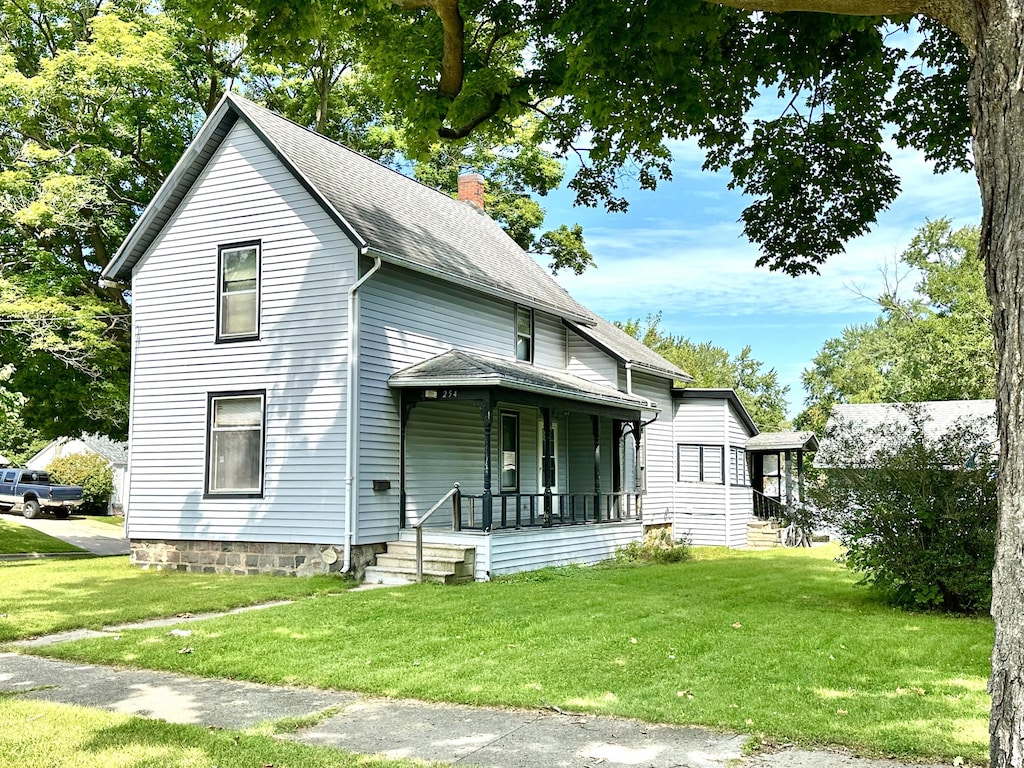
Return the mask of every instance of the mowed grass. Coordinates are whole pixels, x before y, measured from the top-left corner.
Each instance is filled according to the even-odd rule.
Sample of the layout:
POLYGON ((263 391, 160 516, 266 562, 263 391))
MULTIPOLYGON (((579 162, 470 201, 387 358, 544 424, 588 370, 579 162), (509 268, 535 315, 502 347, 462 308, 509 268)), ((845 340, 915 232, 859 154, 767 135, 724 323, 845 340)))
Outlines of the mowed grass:
POLYGON ((0 562, 0 643, 78 628, 93 628, 157 617, 222 610, 286 598, 297 598, 346 590, 354 583, 328 576, 304 579, 267 576, 244 577, 142 570, 129 564, 127 557, 74 560, 48 560, 0 562))
POLYGON ((269 766, 276 768, 424 768, 421 761, 377 759, 344 752, 333 748, 308 746, 274 739, 269 732, 242 732, 215 730, 192 725, 179 725, 97 710, 26 699, 18 696, 0 695, 0 765, 40 768, 255 768, 269 766))
POLYGON ((761 735, 771 741, 839 745, 872 754, 916 758, 964 758, 980 764, 986 760, 988 696, 984 693, 993 634, 989 619, 906 614, 880 604, 834 561, 836 547, 749 554, 699 549, 697 561, 665 566, 554 569, 508 580, 450 588, 426 585, 325 597, 253 614, 232 616, 191 625, 190 637, 176 637, 163 630, 125 632, 117 639, 96 639, 41 650, 47 655, 90 662, 125 664, 201 675, 365 691, 376 694, 463 703, 531 707, 553 705, 563 709, 634 717, 655 722, 701 725, 761 735))
POLYGON ((45 553, 76 553, 85 551, 78 547, 47 535, 13 520, 0 518, 0 555, 32 553, 40 554, 45 553))

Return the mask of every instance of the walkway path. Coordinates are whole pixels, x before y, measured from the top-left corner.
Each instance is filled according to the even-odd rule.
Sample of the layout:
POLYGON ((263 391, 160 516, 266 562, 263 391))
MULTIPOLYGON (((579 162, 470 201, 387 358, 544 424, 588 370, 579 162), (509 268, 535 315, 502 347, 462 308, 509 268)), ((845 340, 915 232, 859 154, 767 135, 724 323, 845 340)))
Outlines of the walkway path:
POLYGON ((110 524, 89 519, 88 517, 76 516, 66 519, 58 519, 45 515, 31 520, 17 516, 18 522, 55 538, 60 539, 97 555, 124 555, 129 553, 129 545, 124 536, 123 526, 110 524))
MULTIPOLYGON (((338 747, 354 752, 434 760, 455 765, 488 768, 725 768, 901 768, 903 764, 885 760, 865 760, 834 752, 790 750, 742 758, 743 735, 719 733, 699 728, 656 725, 617 718, 572 714, 559 711, 481 708, 372 697, 358 693, 275 686, 191 677, 156 671, 115 669, 0 652, 0 692, 20 692, 32 698, 99 708, 169 721, 243 730, 262 722, 337 710, 317 725, 289 736, 304 743, 338 747)), ((42 645, 75 637, 70 635, 23 642, 19 645, 42 645)))

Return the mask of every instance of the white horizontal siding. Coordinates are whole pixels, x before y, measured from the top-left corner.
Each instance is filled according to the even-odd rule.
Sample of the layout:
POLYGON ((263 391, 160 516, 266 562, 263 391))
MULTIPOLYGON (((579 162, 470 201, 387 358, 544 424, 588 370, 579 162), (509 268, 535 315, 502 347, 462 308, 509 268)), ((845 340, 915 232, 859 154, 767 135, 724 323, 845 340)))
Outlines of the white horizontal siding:
MULTIPOLYGON (((510 358, 514 351, 513 306, 400 268, 387 265, 361 288, 359 433, 360 443, 358 478, 359 510, 356 543, 373 543, 395 538, 400 522, 399 494, 400 438, 399 394, 387 386, 389 375, 454 348, 510 358), (372 479, 391 479, 391 490, 383 492, 372 491, 372 479)), ((466 405, 456 425, 457 437, 471 429, 480 446, 472 467, 458 462, 443 474, 448 487, 430 501, 426 509, 456 481, 467 483, 466 492, 482 493, 483 429, 478 407, 466 405)), ((444 484, 440 480, 415 489, 415 499, 407 501, 407 513, 414 516, 428 497, 444 484)), ((425 434, 415 448, 408 446, 407 481, 418 471, 415 465, 421 455, 435 453, 424 441, 425 434)), ((439 434, 449 428, 443 418, 432 428, 439 434)), ((423 406, 415 407, 412 419, 428 417, 417 413, 423 406)))
POLYGON ((247 126, 240 122, 233 128, 133 274, 134 365, 129 486, 128 535, 132 538, 239 540, 306 543, 337 542, 344 536, 344 504, 346 293, 354 272, 355 249, 339 228, 247 126), (266 390, 264 495, 258 499, 203 499, 206 464, 207 395, 214 391, 266 390), (219 245, 252 240, 261 241, 260 339, 226 344, 215 344, 219 245))
POLYGON ((534 361, 537 365, 560 370, 564 370, 566 365, 566 329, 559 318, 539 311, 534 311, 534 336, 535 352, 534 361))
MULTIPOLYGON (((663 410, 657 414, 657 419, 647 425, 644 429, 644 439, 646 446, 647 491, 642 502, 645 517, 650 515, 652 519, 663 518, 671 513, 674 506, 675 451, 674 426, 671 417, 671 389, 673 381, 633 371, 633 392, 637 395, 657 402, 663 410)), ((649 422, 656 414, 648 412, 643 417, 649 422)))
POLYGON ((640 522, 623 522, 559 527, 509 532, 497 532, 491 535, 490 569, 491 575, 497 575, 532 570, 548 566, 575 563, 591 564, 614 557, 615 550, 643 537, 640 522))
POLYGON ((619 384, 619 367, 617 361, 571 330, 567 330, 566 335, 568 360, 566 366, 568 372, 585 380, 594 383, 617 389, 619 384))
POLYGON ((724 445, 726 437, 722 414, 724 400, 708 398, 693 399, 689 398, 676 400, 674 404, 674 423, 677 443, 694 444, 724 445))

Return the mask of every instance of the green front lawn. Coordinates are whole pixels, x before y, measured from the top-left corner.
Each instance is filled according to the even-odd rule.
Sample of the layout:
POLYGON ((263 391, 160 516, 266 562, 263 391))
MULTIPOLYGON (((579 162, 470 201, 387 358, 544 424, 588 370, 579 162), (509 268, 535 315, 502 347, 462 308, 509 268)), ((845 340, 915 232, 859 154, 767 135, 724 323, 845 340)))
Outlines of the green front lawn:
POLYGON ((9 519, 0 518, 0 555, 32 553, 70 553, 85 552, 80 548, 37 531, 16 521, 9 519))
POLYGON ((0 695, 0 765, 41 768, 255 768, 261 766, 277 768, 425 768, 422 761, 381 759, 352 754, 328 747, 314 747, 274 739, 269 733, 222 731, 191 725, 180 725, 96 710, 31 700, 11 695, 0 695))
POLYGON ((269 576, 244 577, 142 570, 129 564, 127 557, 77 560, 0 562, 0 642, 30 637, 77 628, 93 628, 151 618, 221 610, 275 600, 344 591, 354 584, 335 576, 292 578, 269 576))
POLYGON ((664 566, 558 569, 454 589, 429 585, 355 593, 302 601, 291 606, 193 624, 187 640, 160 630, 123 632, 118 639, 100 639, 43 649, 44 654, 96 663, 118 663, 201 675, 359 690, 377 694, 466 703, 534 707, 547 705, 668 723, 695 724, 763 735, 772 741, 841 745, 870 753, 905 757, 986 760, 988 698, 984 690, 993 638, 991 620, 903 613, 880 604, 833 560, 839 550, 830 548, 752 553, 697 550, 697 561, 664 566))

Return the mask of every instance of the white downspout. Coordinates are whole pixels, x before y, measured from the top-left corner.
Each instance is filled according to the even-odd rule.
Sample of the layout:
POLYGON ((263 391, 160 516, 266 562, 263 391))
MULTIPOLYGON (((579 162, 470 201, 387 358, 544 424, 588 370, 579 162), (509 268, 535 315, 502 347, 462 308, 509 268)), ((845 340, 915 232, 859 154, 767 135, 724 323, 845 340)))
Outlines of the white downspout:
POLYGON ((632 363, 627 361, 624 365, 625 370, 626 390, 627 394, 633 396, 632 383, 632 363))
MULTIPOLYGON (((346 467, 345 490, 345 532, 343 561, 341 572, 346 573, 350 570, 355 512, 358 502, 358 487, 355 481, 358 463, 358 400, 359 378, 359 322, 358 289, 382 267, 380 256, 372 255, 374 263, 367 273, 355 282, 348 291, 348 323, 346 413, 346 467)), ((356 256, 356 268, 358 272, 359 258, 366 253, 364 249, 356 256)))
POLYGON ((731 464, 730 421, 729 417, 730 412, 728 399, 723 399, 723 466, 725 496, 724 505, 726 548, 732 548, 731 537, 732 530, 731 509, 731 491, 732 487, 731 464))

